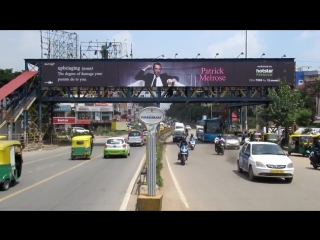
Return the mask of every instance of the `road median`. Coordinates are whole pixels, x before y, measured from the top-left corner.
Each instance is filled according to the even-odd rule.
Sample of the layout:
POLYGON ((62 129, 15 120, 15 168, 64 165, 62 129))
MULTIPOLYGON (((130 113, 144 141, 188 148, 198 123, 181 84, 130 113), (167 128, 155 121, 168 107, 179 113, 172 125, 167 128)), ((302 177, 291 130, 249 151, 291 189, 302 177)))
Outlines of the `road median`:
POLYGON ((157 133, 156 142, 156 175, 157 193, 155 197, 148 196, 147 189, 147 185, 146 181, 141 182, 143 178, 146 179, 147 169, 148 166, 147 161, 147 157, 143 167, 141 173, 139 180, 139 188, 137 202, 137 211, 162 211, 162 199, 163 197, 161 193, 161 187, 163 187, 163 179, 161 174, 163 167, 163 157, 165 154, 164 150, 166 149, 164 144, 166 140, 172 133, 172 128, 167 128, 157 133))

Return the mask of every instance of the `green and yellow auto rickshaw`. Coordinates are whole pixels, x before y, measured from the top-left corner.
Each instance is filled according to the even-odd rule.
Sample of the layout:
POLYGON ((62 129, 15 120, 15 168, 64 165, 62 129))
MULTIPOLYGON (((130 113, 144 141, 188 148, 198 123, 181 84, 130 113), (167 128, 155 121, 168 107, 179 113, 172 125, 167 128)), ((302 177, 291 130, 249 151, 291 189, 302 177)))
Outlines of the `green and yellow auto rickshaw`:
POLYGON ((8 140, 7 136, 1 135, 0 136, 0 140, 8 140))
POLYGON ((91 157, 93 146, 93 139, 91 135, 78 135, 80 136, 76 136, 72 137, 71 159, 73 160, 77 157, 81 157, 86 159, 90 159, 91 157))
POLYGON ((309 156, 310 152, 311 153, 313 146, 313 139, 312 135, 300 134, 294 134, 289 136, 288 153, 290 155, 293 153, 301 154, 304 156, 309 156))
POLYGON ((22 151, 24 147, 19 141, 16 141, 12 140, 8 141, 2 140, 4 141, 0 141, 0 187, 2 191, 5 191, 9 189, 10 185, 11 182, 15 182, 16 181, 20 178, 22 171, 23 158, 22 157, 22 151))
POLYGON ((265 133, 263 136, 263 141, 266 142, 278 143, 278 137, 276 133, 265 133))

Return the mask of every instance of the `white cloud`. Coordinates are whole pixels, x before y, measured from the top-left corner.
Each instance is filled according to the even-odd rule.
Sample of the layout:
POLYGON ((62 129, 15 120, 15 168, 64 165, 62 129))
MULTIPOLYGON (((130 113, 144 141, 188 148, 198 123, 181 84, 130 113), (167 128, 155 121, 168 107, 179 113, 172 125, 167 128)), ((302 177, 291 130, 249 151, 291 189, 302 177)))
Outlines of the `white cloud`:
POLYGON ((112 36, 112 40, 116 41, 117 42, 122 42, 123 44, 123 51, 124 51, 121 55, 129 54, 128 55, 128 56, 130 55, 131 45, 133 43, 133 39, 132 35, 129 31, 125 30, 124 30, 112 36))
POLYGON ((7 69, 13 68, 14 72, 15 71, 25 70, 24 61, 25 58, 41 58, 40 51, 41 53, 40 31, 8 31, 2 30, 4 31, 0 31, 0 51, 1 55, 0 60, 0 68, 4 69, 9 68, 7 69))
POLYGON ((303 40, 309 41, 306 43, 309 47, 307 48, 310 50, 304 51, 302 54, 301 52, 302 57, 304 60, 308 60, 312 59, 315 61, 316 61, 320 60, 320 31, 319 30, 315 31, 304 31, 299 37, 299 39, 305 38, 303 40))
MULTIPOLYGON (((218 58, 236 58, 241 52, 245 52, 245 31, 240 31, 242 32, 237 32, 233 35, 225 40, 214 43, 208 46, 207 51, 210 55, 210 57, 215 57, 217 52, 219 54, 218 58)), ((258 31, 248 31, 247 35, 248 39, 247 38, 248 50, 248 58, 256 58, 260 57, 260 56, 263 51, 263 44, 258 31)))
POLYGON ((308 30, 303 31, 298 37, 298 40, 304 40, 312 37, 313 33, 308 30))

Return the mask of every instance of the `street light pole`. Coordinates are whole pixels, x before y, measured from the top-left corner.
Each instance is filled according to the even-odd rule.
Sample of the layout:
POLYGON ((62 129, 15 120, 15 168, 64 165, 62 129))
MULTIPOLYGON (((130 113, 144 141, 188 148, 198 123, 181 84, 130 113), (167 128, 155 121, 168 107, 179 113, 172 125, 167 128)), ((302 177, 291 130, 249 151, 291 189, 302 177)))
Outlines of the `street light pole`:
MULTIPOLYGON (((245 130, 248 130, 248 126, 247 117, 248 108, 249 107, 245 106, 245 130)), ((246 30, 245 33, 245 58, 247 58, 247 39, 248 41, 247 36, 247 31, 249 30, 246 30)))

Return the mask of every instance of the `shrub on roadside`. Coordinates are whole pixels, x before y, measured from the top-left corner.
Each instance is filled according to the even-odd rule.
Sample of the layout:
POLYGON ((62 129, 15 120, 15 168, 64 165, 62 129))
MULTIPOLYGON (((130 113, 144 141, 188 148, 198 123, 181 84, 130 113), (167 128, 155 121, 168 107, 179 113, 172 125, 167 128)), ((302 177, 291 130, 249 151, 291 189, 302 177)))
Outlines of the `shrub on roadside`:
POLYGON ((156 184, 160 187, 164 186, 163 185, 163 180, 161 176, 161 171, 163 168, 162 160, 163 150, 163 144, 160 142, 158 142, 156 152, 157 156, 156 161, 156 184))

